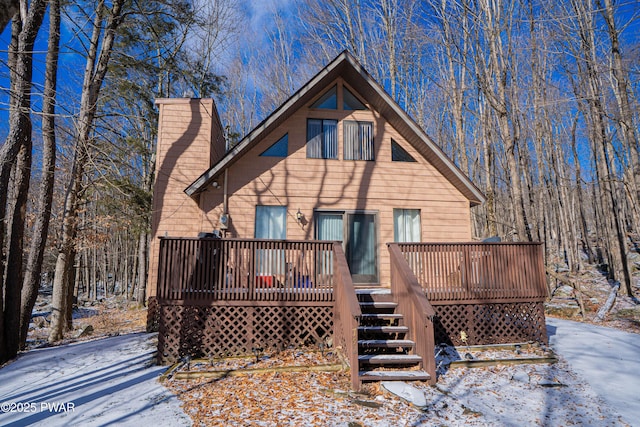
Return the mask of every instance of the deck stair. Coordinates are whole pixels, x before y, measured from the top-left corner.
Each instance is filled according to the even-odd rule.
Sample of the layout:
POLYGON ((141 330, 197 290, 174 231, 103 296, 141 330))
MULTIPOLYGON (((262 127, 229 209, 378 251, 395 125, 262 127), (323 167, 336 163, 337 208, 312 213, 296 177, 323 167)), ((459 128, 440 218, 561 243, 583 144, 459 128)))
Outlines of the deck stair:
POLYGON ((413 352, 414 342, 405 338, 411 334, 409 328, 403 324, 403 315, 396 312, 397 305, 393 300, 391 293, 380 290, 371 291, 367 290, 356 290, 362 313, 358 330, 358 346, 359 374, 360 380, 364 382, 381 381, 426 381, 430 379, 430 375, 422 369, 422 357, 413 352))

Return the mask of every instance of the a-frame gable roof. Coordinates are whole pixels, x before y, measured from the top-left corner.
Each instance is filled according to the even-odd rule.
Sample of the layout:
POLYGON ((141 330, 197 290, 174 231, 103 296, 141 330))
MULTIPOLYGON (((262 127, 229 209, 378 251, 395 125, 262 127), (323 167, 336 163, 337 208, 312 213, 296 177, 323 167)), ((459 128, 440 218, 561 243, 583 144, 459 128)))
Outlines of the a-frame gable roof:
POLYGON ((294 113, 304 106, 340 76, 362 96, 419 152, 463 194, 468 198, 472 206, 484 202, 485 198, 483 194, 468 178, 446 155, 368 73, 350 53, 344 51, 303 86, 299 90, 249 133, 218 162, 184 190, 189 196, 193 196, 204 190, 221 173, 294 113))

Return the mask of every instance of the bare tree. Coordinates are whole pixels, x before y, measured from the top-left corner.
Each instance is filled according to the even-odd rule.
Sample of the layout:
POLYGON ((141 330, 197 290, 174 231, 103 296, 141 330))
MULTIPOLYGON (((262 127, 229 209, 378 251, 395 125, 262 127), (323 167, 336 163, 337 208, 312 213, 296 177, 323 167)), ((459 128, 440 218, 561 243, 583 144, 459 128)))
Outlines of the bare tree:
POLYGON ((595 169, 598 182, 598 188, 602 195, 604 228, 606 238, 605 247, 607 251, 610 277, 624 282, 624 287, 631 296, 631 281, 626 254, 626 244, 620 209, 621 205, 620 194, 617 188, 617 179, 614 169, 614 161, 611 148, 611 138, 607 130, 605 102, 602 98, 603 88, 601 77, 598 71, 599 66, 597 55, 596 37, 593 5, 589 2, 571 0, 571 6, 575 16, 575 30, 580 37, 579 50, 576 55, 579 60, 579 66, 586 102, 585 113, 589 128, 595 162, 595 169))
POLYGON ((465 173, 469 173, 469 162, 467 152, 466 134, 467 130, 465 109, 465 93, 468 89, 469 84, 468 80, 469 68, 466 62, 468 57, 471 53, 470 48, 470 37, 467 11, 464 7, 451 11, 447 10, 447 0, 442 0, 440 4, 434 7, 437 12, 437 21, 440 26, 441 44, 443 51, 442 59, 445 63, 443 73, 446 77, 446 91, 451 97, 451 103, 444 108, 449 107, 451 111, 453 132, 456 144, 455 150, 458 155, 460 167, 465 173), (455 22, 459 27, 459 34, 455 34, 451 26, 455 22), (455 19, 451 12, 456 13, 455 19))
POLYGON ((77 228, 78 202, 82 186, 85 167, 89 158, 91 132, 98 104, 98 98, 108 67, 117 29, 123 17, 123 8, 124 0, 114 0, 109 9, 104 1, 100 0, 96 6, 95 13, 86 61, 79 116, 76 130, 74 156, 71 176, 65 197, 60 247, 56 265, 52 305, 52 314, 49 341, 54 342, 62 339, 64 329, 72 326, 66 323, 68 313, 71 308, 68 303, 70 288, 73 283, 68 281, 75 254, 74 244, 77 228))
POLYGON ((616 22, 614 6, 611 0, 604 0, 604 4, 599 0, 596 3, 605 22, 610 44, 610 83, 617 106, 617 113, 616 122, 624 148, 629 158, 627 171, 624 175, 627 186, 629 190, 625 192, 629 199, 629 205, 631 209, 631 217, 633 228, 636 233, 640 232, 640 202, 639 198, 640 184, 640 163, 638 151, 640 147, 638 139, 638 122, 637 117, 632 108, 630 96, 631 88, 628 71, 623 64, 622 51, 619 34, 620 30, 616 22))
POLYGON ((519 163, 520 125, 517 117, 519 113, 517 100, 511 97, 510 92, 515 81, 516 69, 512 61, 514 53, 511 35, 513 34, 514 8, 500 1, 492 1, 482 0, 473 5, 477 8, 472 12, 475 16, 477 33, 474 49, 475 69, 478 85, 495 115, 498 126, 498 135, 503 145, 509 179, 509 186, 511 194, 515 227, 514 231, 518 239, 531 240, 530 231, 527 224, 521 180, 522 171, 519 163))
POLYGON ((42 133, 43 139, 42 176, 35 210, 36 218, 32 233, 21 298, 20 341, 22 347, 25 343, 32 311, 36 301, 41 281, 41 276, 45 245, 48 233, 52 207, 56 156, 55 115, 58 58, 60 39, 60 0, 49 0, 49 31, 42 110, 42 133))
POLYGON ((19 0, 0 0, 0 32, 2 32, 8 23, 12 18, 19 10, 19 0))
MULTIPOLYGON (((0 361, 16 356, 20 346, 20 297, 23 277, 22 264, 25 220, 27 199, 30 179, 32 142, 31 132, 32 126, 30 114, 31 108, 31 100, 33 49, 36 36, 43 20, 46 4, 45 0, 37 0, 28 5, 25 0, 21 5, 21 14, 16 14, 13 19, 11 52, 9 62, 11 69, 11 92, 10 130, 6 141, 0 150, 0 218, 7 223, 7 251, 5 269, 3 277, 4 299, 4 313, 0 315, 0 326, 3 326, 3 332, 0 336, 0 361), (9 209, 7 211, 7 193, 11 194, 9 209), (9 178, 11 173, 12 191, 8 192, 9 178)), ((0 229, 0 241, 5 237, 0 229)))

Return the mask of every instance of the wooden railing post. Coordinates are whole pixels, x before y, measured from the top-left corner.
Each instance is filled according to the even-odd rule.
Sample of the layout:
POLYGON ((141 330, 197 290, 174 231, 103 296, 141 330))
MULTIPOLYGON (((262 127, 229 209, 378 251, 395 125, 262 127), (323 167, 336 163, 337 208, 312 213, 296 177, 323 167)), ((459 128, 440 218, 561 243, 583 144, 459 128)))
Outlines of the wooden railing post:
POLYGON ((344 252, 340 243, 334 243, 333 248, 334 301, 334 345, 338 345, 342 346, 350 365, 350 372, 352 388, 355 390, 360 390, 361 383, 359 376, 358 343, 358 328, 362 313, 357 298, 344 252))
POLYGON ((403 314, 405 319, 405 325, 409 327, 409 333, 408 338, 414 340, 416 353, 422 357, 423 368, 430 376, 429 384, 436 384, 435 339, 433 322, 435 315, 435 311, 427 299, 423 290, 397 244, 391 242, 388 246, 390 255, 391 271, 391 284, 392 294, 397 300, 399 312, 403 314))

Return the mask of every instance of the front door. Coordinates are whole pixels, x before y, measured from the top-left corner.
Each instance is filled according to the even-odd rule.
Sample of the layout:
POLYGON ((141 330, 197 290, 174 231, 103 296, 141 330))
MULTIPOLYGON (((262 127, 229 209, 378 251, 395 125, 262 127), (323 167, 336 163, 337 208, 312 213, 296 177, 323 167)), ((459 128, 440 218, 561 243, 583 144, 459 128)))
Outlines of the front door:
POLYGON ((378 284, 376 216, 375 214, 358 212, 316 212, 316 238, 320 240, 333 240, 342 241, 354 284, 378 284))

